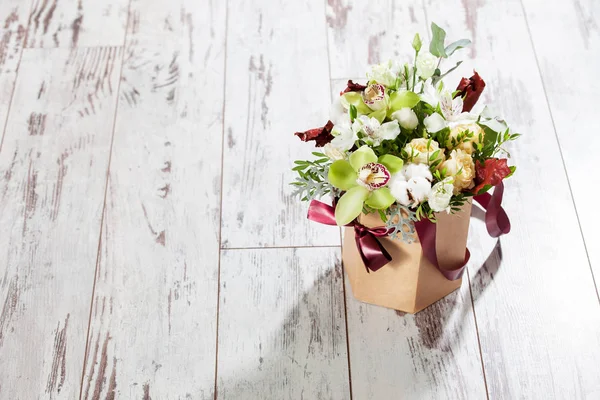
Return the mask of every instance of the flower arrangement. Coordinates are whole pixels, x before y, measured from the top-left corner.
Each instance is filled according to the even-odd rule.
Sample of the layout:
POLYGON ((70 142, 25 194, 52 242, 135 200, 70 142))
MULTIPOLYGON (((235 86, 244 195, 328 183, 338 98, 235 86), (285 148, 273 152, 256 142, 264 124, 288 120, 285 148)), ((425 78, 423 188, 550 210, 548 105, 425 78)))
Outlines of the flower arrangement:
POLYGON ((471 41, 464 39, 445 45, 446 32, 432 22, 432 39, 427 52, 423 47, 418 33, 411 44, 415 55, 413 64, 390 61, 370 67, 365 85, 350 81, 332 105, 330 120, 322 127, 294 134, 304 141, 314 141, 322 151, 313 153, 317 159, 295 161, 296 180, 292 184, 303 201, 309 201, 329 194, 334 200, 337 225, 348 225, 362 213, 378 212, 390 235, 412 242, 410 225, 415 221, 426 220, 436 222, 435 213, 457 211, 472 196, 482 195, 514 173, 515 167, 507 165, 508 152, 503 146, 521 135, 512 132, 505 122, 485 107, 476 112, 474 108, 486 84, 476 71, 471 78, 463 78, 453 90, 444 83, 444 77, 459 66, 462 61, 443 73, 440 68, 443 61, 456 51, 469 45, 471 41))

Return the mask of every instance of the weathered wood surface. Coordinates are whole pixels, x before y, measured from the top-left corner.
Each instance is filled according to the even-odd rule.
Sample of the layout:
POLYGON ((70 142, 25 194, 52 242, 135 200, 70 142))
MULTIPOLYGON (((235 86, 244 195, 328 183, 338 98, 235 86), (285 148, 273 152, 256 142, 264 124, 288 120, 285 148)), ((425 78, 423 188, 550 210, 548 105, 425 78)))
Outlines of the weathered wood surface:
POLYGON ((127 20, 129 0, 32 0, 32 3, 27 34, 27 47, 61 48, 99 46, 122 46, 124 37, 127 20))
POLYGON ((214 398, 219 244, 223 86, 225 31, 225 2, 213 1, 206 5, 211 12, 197 6, 195 1, 133 1, 118 105, 105 211, 81 399, 111 398, 210 399, 214 398), (160 23, 152 20, 160 15, 160 23))
POLYGON ((597 398, 600 394, 600 373, 596 361, 600 355, 600 316, 596 293, 584 247, 542 83, 521 6, 520 1, 494 2, 430 0, 425 2, 428 19, 447 28, 449 38, 473 37, 474 47, 465 53, 470 57, 454 76, 457 83, 460 75, 468 76, 474 66, 487 83, 482 101, 494 106, 522 136, 516 144, 508 146, 518 171, 506 184, 504 208, 512 218, 512 232, 500 239, 500 245, 479 272, 475 271, 488 257, 488 252, 476 244, 486 242, 484 230, 472 237, 471 246, 473 257, 469 265, 472 277, 472 289, 488 388, 490 398, 597 398))
POLYGON ((24 50, 0 158, 0 299, 2 305, 0 317, 0 399, 76 398, 79 392, 89 314, 89 303, 94 277, 107 168, 122 50, 113 47, 75 50, 24 50))
POLYGON ((336 79, 359 77, 364 80, 369 66, 392 59, 407 61, 413 59, 414 51, 411 46, 412 38, 416 32, 420 32, 422 38, 427 38, 427 30, 422 0, 409 0, 399 1, 387 0, 365 1, 339 0, 327 0, 326 18, 329 47, 331 78, 336 79))
POLYGON ((17 0, 3 0, 0 4, 0 150, 1 148, 2 138, 14 88, 14 83, 16 78, 27 27, 27 22, 29 7, 29 1, 17 0))
POLYGON ((293 160, 311 158, 312 146, 302 145, 292 133, 324 125, 327 121, 329 104, 329 85, 323 2, 310 0, 271 3, 245 0, 230 5, 228 19, 228 42, 226 75, 225 140, 223 187, 223 237, 222 246, 226 248, 268 246, 339 245, 338 229, 317 224, 306 219, 307 204, 290 195, 294 189, 289 184, 296 174, 292 171, 293 160))
POLYGON ((598 230, 600 223, 600 214, 594 211, 597 207, 593 193, 598 193, 591 187, 596 166, 596 157, 595 150, 600 147, 600 135, 594 134, 598 130, 597 113, 597 96, 600 91, 600 81, 592 78, 600 69, 600 5, 599 1, 583 0, 561 1, 551 7, 544 7, 545 2, 536 0, 524 0, 523 4, 540 69, 554 124, 554 128, 559 140, 562 153, 587 250, 596 281, 600 281, 600 234, 598 230), (574 85, 573 80, 577 77, 581 84, 574 85))
POLYGON ((218 365, 218 399, 241 399, 350 399, 344 314, 343 283, 339 248, 320 248, 316 249, 251 249, 222 251, 220 295, 218 365))

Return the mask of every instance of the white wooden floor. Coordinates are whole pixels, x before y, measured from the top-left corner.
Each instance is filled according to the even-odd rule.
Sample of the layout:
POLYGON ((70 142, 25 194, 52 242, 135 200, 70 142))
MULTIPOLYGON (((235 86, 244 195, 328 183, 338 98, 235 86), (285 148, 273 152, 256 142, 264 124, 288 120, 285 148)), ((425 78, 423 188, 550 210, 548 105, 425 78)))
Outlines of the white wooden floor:
POLYGON ((598 189, 600 30, 599 0, 406 0, 402 1, 100 0, 1 0, 0 9, 0 399, 462 399, 600 399, 600 309, 594 277, 600 282, 598 189), (524 135, 511 150, 518 173, 507 182, 505 207, 512 219, 513 231, 498 242, 487 237, 482 221, 473 218, 469 243, 472 256, 462 289, 415 316, 359 303, 353 298, 341 267, 339 230, 306 221, 306 206, 291 198, 292 159, 308 157, 312 147, 300 143, 291 133, 324 123, 330 101, 348 78, 362 78, 368 64, 409 55, 413 32, 426 36, 431 20, 445 28, 450 38, 470 37, 474 43, 461 67, 449 80, 469 75, 474 66, 488 84, 482 100, 493 105, 524 135))

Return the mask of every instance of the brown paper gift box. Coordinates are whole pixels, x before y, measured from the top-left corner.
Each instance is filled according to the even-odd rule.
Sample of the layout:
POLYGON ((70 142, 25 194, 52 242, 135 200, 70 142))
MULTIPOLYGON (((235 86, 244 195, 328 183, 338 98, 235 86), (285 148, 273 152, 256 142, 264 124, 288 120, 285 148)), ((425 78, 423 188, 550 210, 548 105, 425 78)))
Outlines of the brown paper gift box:
MULTIPOLYGON (((343 245, 343 263, 349 279, 353 294, 360 301, 411 313, 415 313, 427 307, 460 287, 462 280, 450 281, 424 256, 421 245, 418 241, 408 244, 400 240, 387 237, 378 238, 393 259, 388 264, 376 271, 368 273, 356 247, 354 228, 348 226, 345 230, 343 245)), ((437 213, 436 248, 440 268, 453 269, 461 265, 464 261, 471 209, 471 202, 467 202, 456 214, 437 213)), ((370 228, 384 225, 378 214, 363 214, 358 218, 361 224, 370 228)))

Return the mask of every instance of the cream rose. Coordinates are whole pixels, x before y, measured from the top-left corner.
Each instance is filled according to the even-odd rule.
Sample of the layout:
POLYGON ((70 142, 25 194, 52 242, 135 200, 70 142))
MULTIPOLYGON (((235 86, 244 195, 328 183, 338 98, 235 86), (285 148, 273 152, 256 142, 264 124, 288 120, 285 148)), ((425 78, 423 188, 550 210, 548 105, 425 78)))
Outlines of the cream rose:
POLYGON ((440 169, 445 170, 446 176, 454 177, 454 194, 458 194, 463 190, 472 188, 474 185, 473 180, 475 176, 475 166, 471 155, 460 149, 454 149, 451 153, 449 158, 441 164, 440 169))
POLYGON ((404 149, 407 153, 410 161, 414 163, 430 164, 437 160, 444 160, 444 149, 440 149, 439 144, 433 140, 422 138, 417 138, 406 144, 404 149), (439 151, 435 159, 430 160, 430 158, 438 149, 439 151))
POLYGON ((460 149, 469 154, 472 154, 474 150, 474 144, 480 143, 480 138, 483 139, 484 133, 483 129, 476 123, 467 123, 465 124, 459 124, 453 127, 450 132, 446 147, 453 147, 460 149), (470 131, 473 135, 469 138, 467 138, 465 132, 470 131), (456 143, 458 140, 458 136, 462 134, 463 137, 457 145, 456 143))

